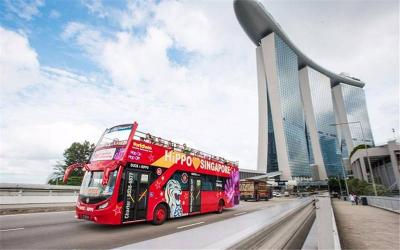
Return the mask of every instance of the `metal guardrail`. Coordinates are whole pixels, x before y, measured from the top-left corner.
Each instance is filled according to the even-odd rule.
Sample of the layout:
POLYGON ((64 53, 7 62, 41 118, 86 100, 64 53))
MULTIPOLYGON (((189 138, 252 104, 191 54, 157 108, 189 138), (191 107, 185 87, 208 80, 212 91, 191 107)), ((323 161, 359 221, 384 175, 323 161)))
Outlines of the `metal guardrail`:
POLYGON ((374 196, 364 196, 368 199, 367 200, 368 205, 378 207, 387 210, 392 211, 398 213, 400 213, 400 197, 394 197, 374 196))
POLYGON ((27 184, 5 183, 0 183, 0 205, 19 204, 29 204, 52 203, 56 203, 75 202, 79 193, 80 186, 53 185, 41 184, 27 184))

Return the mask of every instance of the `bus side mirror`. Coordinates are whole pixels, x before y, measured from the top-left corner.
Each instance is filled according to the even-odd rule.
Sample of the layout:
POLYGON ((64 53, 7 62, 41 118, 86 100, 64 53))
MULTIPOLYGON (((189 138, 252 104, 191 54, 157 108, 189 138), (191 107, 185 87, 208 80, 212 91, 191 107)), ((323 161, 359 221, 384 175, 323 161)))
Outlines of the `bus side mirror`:
POLYGON ((104 172, 102 180, 102 184, 103 186, 107 185, 109 177, 111 170, 110 168, 106 168, 105 167, 104 172))
POLYGON ((82 163, 77 163, 73 164, 67 167, 67 169, 65 171, 63 178, 63 182, 66 183, 69 177, 73 171, 77 168, 81 168, 85 167, 86 169, 86 164, 82 163))

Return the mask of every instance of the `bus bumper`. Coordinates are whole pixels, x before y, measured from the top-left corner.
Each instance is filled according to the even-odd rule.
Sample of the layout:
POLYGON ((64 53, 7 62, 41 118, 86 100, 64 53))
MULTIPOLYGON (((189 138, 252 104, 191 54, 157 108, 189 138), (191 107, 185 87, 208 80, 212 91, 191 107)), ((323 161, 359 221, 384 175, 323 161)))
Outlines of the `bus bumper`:
POLYGON ((76 218, 95 222, 95 223, 102 224, 117 225, 121 224, 122 208, 122 201, 121 203, 116 205, 107 207, 103 209, 96 209, 98 205, 86 204, 77 204, 76 211, 76 218))

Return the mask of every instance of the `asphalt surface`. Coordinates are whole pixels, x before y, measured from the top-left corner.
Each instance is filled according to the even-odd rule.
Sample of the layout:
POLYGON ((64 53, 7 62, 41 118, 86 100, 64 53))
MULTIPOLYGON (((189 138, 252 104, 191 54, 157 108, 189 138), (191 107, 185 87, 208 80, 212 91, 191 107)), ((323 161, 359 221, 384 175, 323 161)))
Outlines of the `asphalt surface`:
POLYGON ((221 214, 212 213, 170 220, 160 226, 155 226, 149 223, 144 223, 116 226, 99 225, 92 222, 75 219, 73 211, 7 215, 0 216, 0 249, 108 249, 122 246, 182 231, 238 216, 285 203, 290 202, 290 199, 280 198, 275 198, 269 201, 249 202, 243 202, 235 208, 227 209, 221 214))

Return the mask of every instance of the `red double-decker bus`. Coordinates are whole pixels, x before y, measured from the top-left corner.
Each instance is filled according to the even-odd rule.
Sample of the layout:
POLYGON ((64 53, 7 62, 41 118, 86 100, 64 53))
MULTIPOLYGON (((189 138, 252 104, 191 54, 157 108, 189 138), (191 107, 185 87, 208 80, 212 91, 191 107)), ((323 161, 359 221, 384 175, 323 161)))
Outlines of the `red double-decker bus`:
POLYGON ((64 182, 75 168, 84 168, 86 172, 83 179, 76 207, 76 218, 89 220, 102 224, 122 224, 143 221, 151 221, 157 225, 161 224, 167 219, 202 213, 214 212, 221 213, 224 208, 229 208, 239 204, 239 172, 237 163, 218 157, 169 141, 144 133, 137 131, 137 122, 133 124, 121 125, 110 128, 104 132, 87 164, 75 164, 68 167, 65 173, 64 182))

